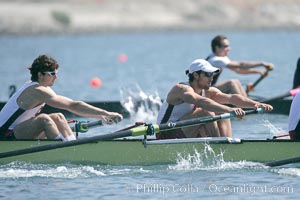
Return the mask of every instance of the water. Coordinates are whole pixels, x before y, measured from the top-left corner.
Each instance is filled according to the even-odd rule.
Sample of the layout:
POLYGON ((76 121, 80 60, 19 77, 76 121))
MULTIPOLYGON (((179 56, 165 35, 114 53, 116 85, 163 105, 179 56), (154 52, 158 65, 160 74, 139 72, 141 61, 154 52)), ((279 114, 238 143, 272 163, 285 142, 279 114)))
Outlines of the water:
MULTIPOLYGON (((205 58, 210 51, 210 39, 219 33, 213 32, 169 32, 167 33, 141 33, 129 34, 125 33, 101 35, 45 36, 24 36, 20 37, 0 36, 0 63, 1 83, 0 101, 7 101, 9 94, 9 85, 15 85, 19 87, 29 79, 29 73, 26 69, 38 55, 46 53, 51 55, 60 62, 59 78, 53 88, 58 93, 76 99, 93 101, 120 100, 129 95, 141 97, 150 96, 164 98, 168 91, 175 83, 187 80, 184 71, 192 60, 199 57, 205 58), (96 88, 90 86, 90 80, 94 77, 99 77, 102 81, 102 87, 96 88), (127 62, 121 63, 118 57, 122 54, 126 54, 128 58, 127 62)), ((216 156, 214 160, 206 159, 201 155, 192 155, 194 159, 179 159, 177 164, 158 166, 131 166, 75 165, 63 163, 59 165, 35 165, 28 163, 12 163, 0 166, 0 184, 1 192, 0 196, 4 199, 68 199, 72 198, 87 199, 137 199, 180 198, 199 199, 203 198, 232 199, 252 199, 256 198, 271 199, 287 198, 294 199, 300 194, 298 179, 300 175, 299 165, 295 164, 274 168, 265 167, 258 163, 246 162, 224 162, 220 156, 216 156)), ((300 45, 299 32, 229 32, 223 33, 229 37, 232 50, 229 56, 234 60, 262 60, 274 63, 275 69, 258 85, 256 91, 252 94, 266 97, 270 97, 286 93, 292 86, 292 80, 299 54, 297 50, 300 45)), ((232 120, 233 137, 246 138, 269 138, 287 131, 287 116, 262 114, 249 116, 242 120, 232 120)), ((92 129, 79 137, 87 137, 97 134, 112 132, 120 129, 137 121, 155 122, 155 113, 150 113, 141 109, 137 114, 117 125, 92 129)), ((239 76, 228 71, 221 79, 233 78, 239 78, 244 85, 250 82, 254 82, 258 77, 254 75, 248 76, 239 76)))

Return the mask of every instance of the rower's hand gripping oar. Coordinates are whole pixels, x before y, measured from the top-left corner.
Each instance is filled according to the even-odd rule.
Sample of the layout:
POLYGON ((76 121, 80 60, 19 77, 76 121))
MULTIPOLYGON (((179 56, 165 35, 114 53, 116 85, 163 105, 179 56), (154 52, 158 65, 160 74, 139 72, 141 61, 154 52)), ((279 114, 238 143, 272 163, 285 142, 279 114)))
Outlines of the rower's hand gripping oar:
MULTIPOLYGON (((74 146, 101 141, 110 140, 118 138, 128 137, 131 136, 152 135, 157 132, 167 130, 185 127, 188 126, 192 126, 197 124, 201 124, 218 120, 231 118, 235 117, 235 113, 227 113, 219 115, 199 118, 186 120, 181 121, 172 123, 157 125, 148 124, 147 126, 139 126, 128 130, 118 131, 117 132, 100 135, 85 138, 81 138, 77 140, 62 142, 55 143, 35 146, 33 147, 16 150, 5 152, 0 153, 0 158, 12 157, 15 156, 33 153, 56 149, 60 148, 64 148, 74 146)), ((245 111, 246 115, 251 114, 258 113, 262 113, 265 109, 259 108, 255 110, 249 110, 245 111)))
MULTIPOLYGON (((70 123, 75 122, 75 125, 72 127, 71 128, 72 131, 75 132, 76 138, 78 138, 79 133, 84 133, 88 131, 90 127, 91 128, 99 126, 103 126, 104 124, 102 120, 92 121, 94 122, 85 121, 69 120, 68 122, 70 123)), ((112 120, 116 123, 122 120, 119 119, 117 118, 112 120)))
POLYGON ((273 70, 273 66, 269 65, 271 66, 267 66, 266 68, 268 70, 262 75, 252 84, 253 83, 248 83, 246 87, 246 94, 247 94, 252 91, 254 91, 256 86, 268 75, 268 72, 273 70))
MULTIPOLYGON (((103 126, 105 123, 101 120, 99 120, 97 121, 90 122, 86 121, 75 121, 75 125, 72 127, 71 128, 73 132, 76 132, 76 134, 80 132, 80 133, 84 133, 88 131, 90 127, 91 128, 99 126, 103 126)), ((111 119, 112 124, 113 123, 117 123, 121 121, 121 119, 116 117, 117 118, 111 119)), ((109 124, 111 124, 110 122, 109 124)))
MULTIPOLYGON (((162 131, 178 128, 197 125, 215 121, 219 120, 232 118, 236 117, 235 113, 233 112, 229 112, 231 113, 225 113, 220 115, 210 116, 198 118, 191 119, 185 120, 180 121, 172 123, 164 124, 159 125, 159 130, 162 131)), ((244 111, 246 115, 258 113, 263 113, 265 109, 261 108, 256 108, 258 109, 248 110, 244 111)))

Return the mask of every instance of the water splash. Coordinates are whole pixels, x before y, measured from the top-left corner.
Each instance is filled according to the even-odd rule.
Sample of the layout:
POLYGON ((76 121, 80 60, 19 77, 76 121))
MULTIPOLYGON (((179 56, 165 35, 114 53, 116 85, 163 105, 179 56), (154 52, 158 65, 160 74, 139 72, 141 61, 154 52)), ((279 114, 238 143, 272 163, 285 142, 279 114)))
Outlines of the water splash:
POLYGON ((300 177, 300 169, 298 168, 281 168, 279 169, 272 169, 271 171, 280 175, 290 176, 299 177, 300 177))
POLYGON ((100 169, 91 166, 61 165, 56 165, 38 164, 34 164, 22 162, 13 162, 7 165, 1 166, 0 171, 0 178, 27 178, 36 177, 59 178, 69 178, 71 179, 80 177, 84 178, 94 176, 106 176, 106 174, 100 169))
POLYGON ((120 166, 98 165, 94 165, 90 166, 69 164, 58 165, 52 164, 36 164, 25 162, 13 162, 8 164, 0 166, 0 178, 16 179, 21 178, 34 178, 38 177, 55 178, 72 179, 83 178, 98 177, 136 174, 134 175, 151 173, 154 171, 151 169, 145 169, 141 167, 131 166, 120 166))
POLYGON ((224 153, 226 152, 221 152, 218 154, 216 154, 209 144, 205 144, 205 149, 201 152, 197 152, 199 151, 195 150, 193 155, 178 154, 176 165, 173 165, 169 166, 169 169, 174 170, 184 171, 197 170, 230 170, 234 169, 255 168, 265 168, 265 166, 260 163, 250 162, 246 161, 232 162, 225 162, 224 159, 224 153))
POLYGON ((270 137, 276 136, 286 132, 286 130, 285 132, 282 128, 274 126, 270 121, 265 119, 265 120, 262 121, 262 125, 268 128, 270 132, 270 137))
POLYGON ((121 89, 120 94, 121 92, 121 102, 124 108, 130 113, 131 119, 133 122, 140 121, 150 123, 155 123, 160 108, 162 104, 162 101, 159 96, 157 91, 153 94, 147 94, 137 85, 136 84, 136 88, 126 89, 121 89))

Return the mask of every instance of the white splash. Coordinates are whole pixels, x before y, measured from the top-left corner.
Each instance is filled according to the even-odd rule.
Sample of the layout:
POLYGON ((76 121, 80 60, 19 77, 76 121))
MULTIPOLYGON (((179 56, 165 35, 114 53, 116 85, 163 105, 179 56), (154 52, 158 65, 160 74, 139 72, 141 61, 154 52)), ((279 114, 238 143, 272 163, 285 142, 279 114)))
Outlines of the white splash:
POLYGON ((44 165, 30 164, 26 163, 22 164, 18 163, 12 163, 7 166, 0 169, 0 178, 27 178, 36 177, 59 178, 69 178, 88 177, 96 175, 97 176, 105 176, 106 174, 102 171, 90 166, 62 166, 44 165))
POLYGON ((262 125, 268 128, 270 132, 270 135, 271 137, 280 135, 286 132, 286 130, 285 132, 282 128, 274 126, 269 120, 263 120, 262 123, 262 125))
POLYGON ((253 168, 264 168, 265 166, 259 163, 245 161, 233 162, 225 162, 224 160, 224 156, 225 152, 221 152, 218 154, 216 154, 209 144, 205 144, 205 149, 201 152, 197 152, 199 151, 195 150, 193 155, 187 154, 189 155, 183 154, 178 154, 178 157, 176 165, 171 165, 170 164, 169 169, 174 170, 184 171, 195 170, 230 170, 234 169, 253 168))
POLYGON ((209 144, 205 144, 205 148, 204 148, 203 152, 199 152, 195 149, 193 156, 189 154, 187 155, 183 153, 178 153, 177 164, 174 166, 169 166, 170 169, 179 170, 192 170, 205 169, 213 167, 222 165, 224 162, 223 156, 223 152, 219 153, 221 154, 216 154, 210 146, 209 144))
POLYGON ((300 169, 298 168, 280 168, 278 169, 272 169, 271 171, 278 174, 282 175, 291 176, 300 177, 300 169))
POLYGON ((162 104, 162 101, 156 91, 154 94, 147 94, 138 86, 137 85, 135 90, 131 89, 123 89, 120 91, 121 95, 121 102, 124 108, 130 113, 131 119, 132 121, 136 122, 140 122, 155 123, 156 121, 157 115, 162 104))

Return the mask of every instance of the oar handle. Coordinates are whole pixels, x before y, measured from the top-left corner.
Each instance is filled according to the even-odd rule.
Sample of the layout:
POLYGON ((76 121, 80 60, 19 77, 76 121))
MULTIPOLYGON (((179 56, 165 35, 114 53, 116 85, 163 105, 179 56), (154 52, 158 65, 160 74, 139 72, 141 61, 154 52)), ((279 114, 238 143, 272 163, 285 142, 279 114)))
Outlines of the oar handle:
POLYGON ((102 120, 97 120, 99 121, 90 122, 86 122, 82 121, 78 122, 72 127, 71 126, 72 131, 76 132, 80 132, 83 133, 88 131, 89 129, 90 128, 98 126, 102 126, 104 125, 102 120))
MULTIPOLYGON (((232 118, 236 116, 234 112, 229 112, 231 113, 227 113, 215 116, 218 121, 218 117, 220 119, 225 119, 232 118)), ((263 113, 264 111, 264 109, 262 108, 258 108, 256 109, 247 110, 243 111, 245 112, 245 116, 246 115, 257 113, 263 113)))
MULTIPOLYGON (((71 128, 73 132, 77 132, 78 134, 78 132, 83 133, 87 132, 89 129, 90 128, 99 126, 103 126, 105 123, 101 120, 96 121, 90 122, 86 121, 82 121, 76 122, 75 126, 71 127, 71 128)), ((112 119, 111 118, 112 122, 113 122, 117 123, 121 121, 121 119, 117 117, 112 119)))

